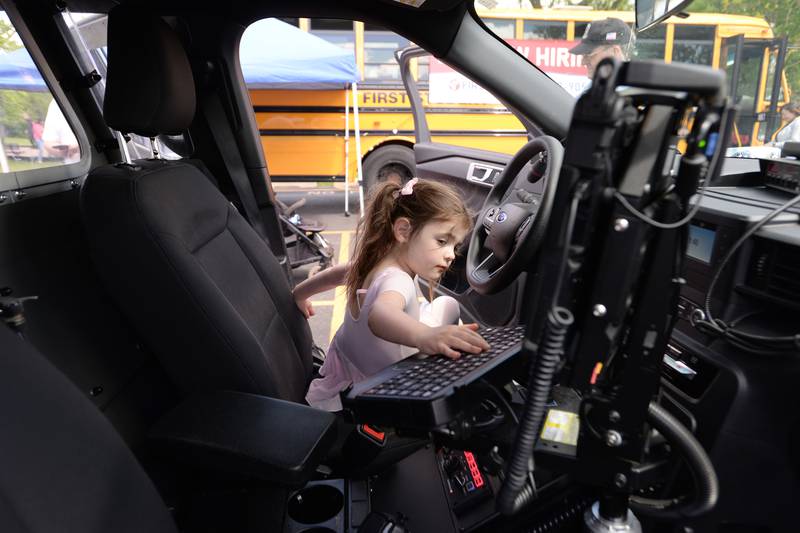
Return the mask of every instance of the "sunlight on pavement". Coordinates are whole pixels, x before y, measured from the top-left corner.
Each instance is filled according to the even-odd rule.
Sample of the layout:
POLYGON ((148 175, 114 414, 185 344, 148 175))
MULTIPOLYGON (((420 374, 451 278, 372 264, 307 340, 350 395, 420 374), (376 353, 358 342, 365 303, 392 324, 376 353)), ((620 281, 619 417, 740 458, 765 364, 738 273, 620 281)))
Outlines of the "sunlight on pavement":
MULTIPOLYGON (((330 342, 343 321, 346 308, 346 291, 345 286, 338 286, 335 291, 333 311, 331 318, 329 341, 330 342)), ((341 235, 337 264, 344 264, 348 262, 350 257, 350 247, 352 231, 344 231, 341 235)))

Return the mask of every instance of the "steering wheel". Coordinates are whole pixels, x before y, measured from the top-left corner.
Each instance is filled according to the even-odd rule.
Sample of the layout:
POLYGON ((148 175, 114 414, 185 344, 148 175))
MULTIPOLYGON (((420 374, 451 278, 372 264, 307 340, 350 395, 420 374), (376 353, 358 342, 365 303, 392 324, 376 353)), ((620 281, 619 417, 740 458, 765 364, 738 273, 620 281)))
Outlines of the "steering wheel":
POLYGON ((543 240, 544 232, 552 206, 559 174, 563 159, 564 148, 558 140, 549 136, 540 136, 525 144, 512 158, 498 177, 485 201, 470 239, 466 262, 468 281, 471 287, 480 294, 493 294, 508 286, 530 263, 543 240), (540 178, 544 182, 543 192, 532 192, 533 186, 540 178), (532 172, 520 173, 524 166, 535 158, 532 172))

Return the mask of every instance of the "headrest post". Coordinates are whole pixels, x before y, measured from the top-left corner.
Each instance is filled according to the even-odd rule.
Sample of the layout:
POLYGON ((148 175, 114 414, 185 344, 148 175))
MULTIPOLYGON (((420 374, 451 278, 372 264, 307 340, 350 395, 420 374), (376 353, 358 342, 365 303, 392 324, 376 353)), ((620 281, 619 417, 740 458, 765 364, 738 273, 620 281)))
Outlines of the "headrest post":
POLYGON ((114 129, 114 133, 118 143, 120 151, 122 155, 124 163, 129 164, 132 162, 128 148, 124 135, 120 132, 114 129))
POLYGON ((154 137, 150 137, 150 142, 152 155, 152 159, 163 159, 160 155, 160 153, 158 145, 158 140, 154 137))

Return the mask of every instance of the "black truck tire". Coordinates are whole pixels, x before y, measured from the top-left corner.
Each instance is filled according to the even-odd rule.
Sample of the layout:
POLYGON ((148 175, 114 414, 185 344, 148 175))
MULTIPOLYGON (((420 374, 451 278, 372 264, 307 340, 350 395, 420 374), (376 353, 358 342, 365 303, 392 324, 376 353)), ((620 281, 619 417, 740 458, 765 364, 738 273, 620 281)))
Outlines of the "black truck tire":
POLYGON ((375 150, 366 158, 363 168, 365 193, 369 192, 376 184, 390 180, 402 185, 415 175, 415 161, 413 149, 400 145, 388 145, 375 150))

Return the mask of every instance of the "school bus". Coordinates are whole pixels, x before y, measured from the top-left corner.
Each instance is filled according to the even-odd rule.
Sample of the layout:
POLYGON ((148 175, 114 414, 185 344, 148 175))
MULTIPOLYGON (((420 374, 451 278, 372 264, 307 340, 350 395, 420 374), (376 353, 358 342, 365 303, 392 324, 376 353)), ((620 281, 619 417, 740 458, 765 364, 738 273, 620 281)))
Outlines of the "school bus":
MULTIPOLYGON (((780 126, 779 106, 788 101, 790 94, 782 69, 786 51, 786 38, 775 38, 767 22, 756 17, 694 12, 687 18, 674 18, 637 35, 633 57, 702 64, 725 69, 729 79, 729 93, 739 107, 733 142, 740 145, 760 145, 780 126)), ((323 19, 283 19, 304 30, 353 51, 362 80, 358 93, 362 151, 356 155, 354 143, 350 143, 348 176, 355 177, 357 157, 362 160, 366 185, 391 175, 410 176, 413 172, 414 128, 407 95, 401 83, 399 69, 392 52, 411 44, 401 36, 366 23, 323 19)), ((344 131, 346 99, 352 95, 344 88, 337 90, 285 90, 253 89, 249 91, 273 181, 339 181, 345 176, 344 131)), ((478 11, 487 26, 573 93, 589 82, 579 58, 569 57, 567 52, 591 21, 615 16, 632 25, 635 17, 632 11, 598 11, 572 8, 568 9, 527 9, 478 11)), ((499 103, 442 103, 432 98, 428 82, 438 62, 424 58, 413 64, 433 141, 512 154, 527 140, 527 132, 519 120, 499 103)), ((349 105, 350 136, 354 135, 353 108, 349 105)))

